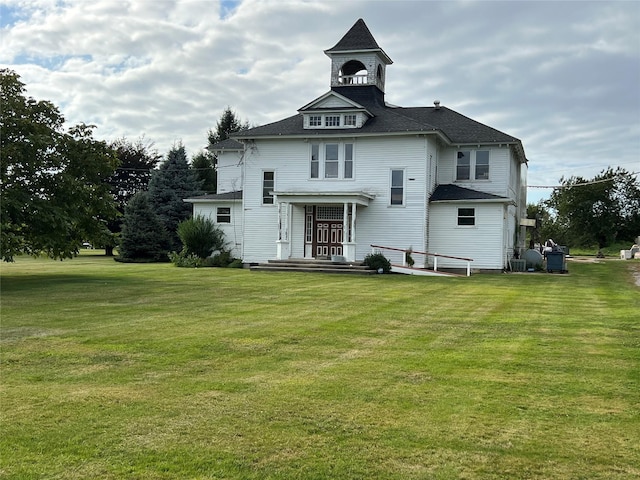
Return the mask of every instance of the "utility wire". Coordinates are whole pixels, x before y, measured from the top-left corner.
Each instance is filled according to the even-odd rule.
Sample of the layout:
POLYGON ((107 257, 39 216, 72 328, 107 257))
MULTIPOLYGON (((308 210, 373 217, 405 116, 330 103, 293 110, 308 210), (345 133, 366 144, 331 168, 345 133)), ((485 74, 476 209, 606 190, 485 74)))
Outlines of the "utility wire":
MULTIPOLYGON (((619 174, 610 178, 579 183, 566 185, 532 185, 528 185, 527 188, 553 189, 565 189, 569 188, 586 186, 612 181, 619 177, 626 176, 625 174, 619 174)), ((630 176, 638 175, 640 172, 632 172, 626 175, 630 176)))

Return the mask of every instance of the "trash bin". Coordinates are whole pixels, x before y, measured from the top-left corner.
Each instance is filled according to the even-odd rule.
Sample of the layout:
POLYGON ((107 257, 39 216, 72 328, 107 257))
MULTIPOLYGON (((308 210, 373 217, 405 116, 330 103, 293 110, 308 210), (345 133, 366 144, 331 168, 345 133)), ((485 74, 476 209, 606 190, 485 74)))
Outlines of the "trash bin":
POLYGON ((554 271, 558 271, 561 273, 567 273, 566 264, 566 260, 564 252, 555 250, 557 251, 546 252, 546 268, 548 273, 552 273, 554 271))

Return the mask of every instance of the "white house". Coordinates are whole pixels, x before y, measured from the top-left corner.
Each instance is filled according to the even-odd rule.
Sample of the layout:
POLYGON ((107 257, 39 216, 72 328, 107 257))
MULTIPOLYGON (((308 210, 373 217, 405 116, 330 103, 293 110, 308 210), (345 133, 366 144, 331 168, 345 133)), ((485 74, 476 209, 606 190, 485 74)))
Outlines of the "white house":
MULTIPOLYGON (((264 262, 271 259, 344 257, 349 261, 362 260, 376 245, 390 248, 382 251, 394 262, 401 261, 399 249, 473 258, 473 270, 501 270, 506 268, 515 248, 524 246, 524 230, 519 219, 526 217, 526 184, 527 160, 520 140, 438 104, 427 107, 400 107, 385 103, 386 69, 393 61, 378 45, 363 20, 359 19, 337 44, 324 52, 331 60, 331 89, 299 109, 297 114, 283 120, 236 133, 231 139, 209 147, 218 155, 218 193, 184 200, 193 204, 194 214, 212 217, 224 230, 236 256, 246 263, 264 262)), ((438 258, 438 267, 461 268, 459 260, 438 258)), ((415 254, 416 266, 428 266, 435 258, 415 254)))

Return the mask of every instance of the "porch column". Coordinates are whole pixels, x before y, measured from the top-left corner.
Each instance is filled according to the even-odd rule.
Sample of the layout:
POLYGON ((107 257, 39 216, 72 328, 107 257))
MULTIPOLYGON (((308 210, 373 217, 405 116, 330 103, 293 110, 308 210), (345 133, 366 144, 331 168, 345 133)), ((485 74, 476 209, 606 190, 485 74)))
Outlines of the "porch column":
POLYGON ((289 203, 277 202, 278 222, 278 239, 276 243, 276 259, 286 259, 290 257, 289 227, 290 223, 290 210, 291 206, 289 203), (283 210, 283 205, 284 207, 284 213, 283 210))
POLYGON ((355 233, 355 218, 356 204, 351 202, 352 220, 349 226, 348 217, 349 209, 349 205, 346 201, 344 204, 343 217, 343 255, 347 261, 351 262, 355 261, 356 252, 355 233))

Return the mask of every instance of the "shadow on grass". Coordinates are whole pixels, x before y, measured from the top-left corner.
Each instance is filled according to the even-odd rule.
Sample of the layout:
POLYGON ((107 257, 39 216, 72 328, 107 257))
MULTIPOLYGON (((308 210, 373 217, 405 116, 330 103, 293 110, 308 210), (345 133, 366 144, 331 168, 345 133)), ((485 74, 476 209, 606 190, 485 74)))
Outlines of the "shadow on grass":
POLYGON ((38 274, 3 275, 0 278, 0 291, 4 294, 11 294, 23 292, 37 291, 51 288, 52 283, 56 285, 56 289, 67 287, 82 289, 97 287, 103 287, 107 285, 111 287, 116 286, 126 287, 136 285, 140 285, 144 280, 139 277, 104 275, 92 275, 37 273, 38 274))

